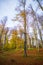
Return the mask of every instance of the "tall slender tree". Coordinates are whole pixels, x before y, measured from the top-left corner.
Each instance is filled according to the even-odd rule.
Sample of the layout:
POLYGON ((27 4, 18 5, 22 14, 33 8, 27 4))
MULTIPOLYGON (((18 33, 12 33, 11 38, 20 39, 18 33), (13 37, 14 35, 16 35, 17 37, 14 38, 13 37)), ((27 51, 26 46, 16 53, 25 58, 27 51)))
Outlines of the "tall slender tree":
POLYGON ((0 35, 0 46, 2 49, 3 43, 2 42, 2 38, 5 27, 7 20, 7 16, 5 16, 0 22, 2 26, 1 28, 0 35))
POLYGON ((26 33, 27 35, 26 30, 26 0, 19 0, 19 6, 15 9, 19 11, 19 13, 17 14, 15 19, 12 20, 15 21, 17 20, 21 22, 21 21, 24 22, 24 55, 27 56, 26 48, 27 46, 27 41, 26 36, 27 38, 26 33))

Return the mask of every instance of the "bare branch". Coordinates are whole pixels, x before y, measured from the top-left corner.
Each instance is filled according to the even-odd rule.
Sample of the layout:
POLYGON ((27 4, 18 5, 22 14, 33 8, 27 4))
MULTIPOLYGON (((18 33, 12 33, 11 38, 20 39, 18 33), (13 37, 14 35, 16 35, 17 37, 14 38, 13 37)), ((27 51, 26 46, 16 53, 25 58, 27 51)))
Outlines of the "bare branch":
POLYGON ((37 0, 37 1, 39 5, 43 12, 43 8, 40 3, 39 0, 37 0))

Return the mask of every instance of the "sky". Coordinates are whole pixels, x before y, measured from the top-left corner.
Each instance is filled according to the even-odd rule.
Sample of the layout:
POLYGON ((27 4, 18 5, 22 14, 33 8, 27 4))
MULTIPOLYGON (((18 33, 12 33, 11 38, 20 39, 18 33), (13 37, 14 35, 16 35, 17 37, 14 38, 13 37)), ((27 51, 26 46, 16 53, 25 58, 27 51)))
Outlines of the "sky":
MULTIPOLYGON (((14 11, 14 7, 15 8, 17 4, 16 0, 0 0, 0 19, 1 19, 5 16, 6 16, 8 17, 8 21, 7 26, 9 27, 13 27, 14 25, 14 23, 10 20, 15 16, 13 15, 17 12, 14 11)), ((16 24, 17 24, 17 23, 16 22, 16 24)))
MULTIPOLYGON (((15 15, 16 12, 15 9, 18 4, 18 0, 0 0, 0 20, 5 16, 9 17, 8 18, 8 21, 6 25, 8 27, 13 27, 18 25, 20 23, 15 22, 12 21, 12 19, 15 15)), ((33 3, 33 0, 27 0, 28 4, 27 2, 27 6, 29 4, 31 4, 34 10, 35 11, 36 11, 38 3, 35 1, 33 3)), ((43 15, 43 11, 40 9, 38 9, 36 13, 39 15, 43 15)), ((43 5, 43 2, 42 3, 43 5)), ((20 24, 20 25, 21 25, 22 24, 20 24)))

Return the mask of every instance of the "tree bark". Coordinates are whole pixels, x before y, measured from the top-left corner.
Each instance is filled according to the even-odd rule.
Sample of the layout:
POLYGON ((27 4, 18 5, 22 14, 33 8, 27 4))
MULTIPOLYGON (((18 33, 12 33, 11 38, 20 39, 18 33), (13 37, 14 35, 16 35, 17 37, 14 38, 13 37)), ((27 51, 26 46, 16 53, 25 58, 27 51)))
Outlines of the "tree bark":
POLYGON ((24 55, 27 56, 27 51, 26 53, 27 47, 26 49, 27 45, 27 38, 26 34, 27 36, 26 29, 26 11, 25 10, 26 0, 24 0, 24 39, 25 37, 24 44, 24 55))

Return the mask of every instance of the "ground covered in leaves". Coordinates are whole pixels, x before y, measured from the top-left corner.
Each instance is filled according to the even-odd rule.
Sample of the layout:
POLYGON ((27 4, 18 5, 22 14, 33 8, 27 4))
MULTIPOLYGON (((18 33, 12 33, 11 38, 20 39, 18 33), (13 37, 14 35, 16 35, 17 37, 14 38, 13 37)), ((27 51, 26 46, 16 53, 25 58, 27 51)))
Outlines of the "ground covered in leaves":
POLYGON ((33 49, 27 50, 27 55, 29 56, 25 57, 24 56, 24 50, 20 49, 19 50, 15 50, 3 51, 1 52, 0 50, 0 65, 43 65, 43 49, 41 49, 38 51, 37 49, 33 49))

